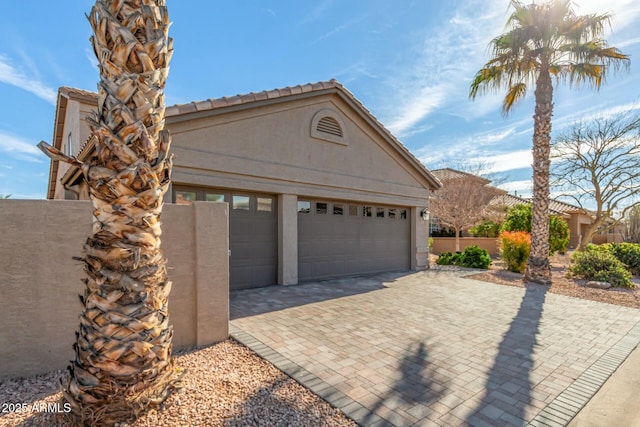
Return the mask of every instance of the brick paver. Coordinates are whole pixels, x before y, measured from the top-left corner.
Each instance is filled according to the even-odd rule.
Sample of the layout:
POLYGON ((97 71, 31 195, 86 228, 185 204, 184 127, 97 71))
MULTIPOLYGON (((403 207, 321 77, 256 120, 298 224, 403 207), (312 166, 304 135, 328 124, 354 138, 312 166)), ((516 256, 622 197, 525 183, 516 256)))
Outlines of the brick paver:
POLYGON ((466 271, 427 271, 415 273, 390 273, 373 276, 233 292, 231 299, 231 334, 362 425, 448 425, 496 426, 527 425, 566 425, 640 342, 640 310, 551 294, 534 284, 525 289, 481 282, 465 278, 466 271))

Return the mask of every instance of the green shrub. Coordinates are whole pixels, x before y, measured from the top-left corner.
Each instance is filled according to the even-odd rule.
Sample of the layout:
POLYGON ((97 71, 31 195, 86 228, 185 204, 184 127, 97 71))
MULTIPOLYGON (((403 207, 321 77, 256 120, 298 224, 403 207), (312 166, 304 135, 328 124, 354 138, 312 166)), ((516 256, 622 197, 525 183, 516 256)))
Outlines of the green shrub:
POLYGON ((563 254, 565 253, 569 243, 570 233, 569 227, 566 221, 555 215, 551 215, 549 221, 549 235, 550 255, 556 252, 563 254))
POLYGON ((456 265, 457 261, 461 254, 461 252, 451 253, 453 252, 442 252, 436 261, 436 264, 441 265, 456 265))
POLYGON ((470 234, 475 237, 498 237, 502 224, 491 221, 486 221, 473 227, 469 231, 470 234))
POLYGON ((526 267, 526 263, 529 256, 531 243, 531 237, 529 233, 522 231, 518 231, 512 232, 508 231, 504 231, 500 234, 501 250, 501 255, 506 265, 507 270, 519 273, 524 273, 526 267))
POLYGON ((439 265, 456 265, 462 267, 487 269, 492 261, 489 253, 485 250, 480 248, 476 245, 467 247, 463 252, 443 252, 438 258, 436 262, 439 265))
POLYGON ((428 246, 430 249, 433 245, 434 241, 433 237, 429 237, 428 240, 428 246))
POLYGON ((477 245, 473 245, 465 248, 458 258, 456 264, 462 267, 473 268, 488 269, 492 261, 488 251, 478 247, 477 245))
POLYGON ((531 232, 532 210, 530 204, 518 204, 509 208, 501 230, 510 232, 523 231, 529 233, 531 232))
POLYGON ((574 276, 588 280, 608 282, 613 286, 622 286, 634 289, 635 285, 630 281, 631 273, 627 270, 625 265, 610 252, 607 247, 594 248, 595 245, 589 245, 586 250, 574 252, 571 257, 573 263, 569 268, 570 273, 574 276))
POLYGON ((620 261, 627 266, 628 270, 634 275, 640 275, 640 244, 628 243, 610 243, 612 244, 602 245, 620 261))
MULTIPOLYGON (((532 209, 531 204, 518 204, 508 209, 506 217, 502 227, 503 231, 513 232, 520 231, 531 233, 532 209)), ((549 220, 549 234, 550 256, 556 252, 565 253, 569 243, 569 226, 563 219, 556 215, 550 215, 549 220)))

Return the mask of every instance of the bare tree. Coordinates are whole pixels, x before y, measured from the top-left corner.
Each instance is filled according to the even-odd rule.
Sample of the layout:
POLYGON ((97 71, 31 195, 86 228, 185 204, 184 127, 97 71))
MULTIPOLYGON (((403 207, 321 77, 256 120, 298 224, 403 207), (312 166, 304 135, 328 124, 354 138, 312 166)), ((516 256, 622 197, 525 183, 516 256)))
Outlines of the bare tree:
POLYGON ((608 229, 618 224, 631 209, 640 203, 640 115, 635 108, 617 114, 576 122, 553 141, 553 165, 552 169, 553 185, 563 191, 563 197, 570 198, 583 209, 589 206, 594 206, 595 217, 582 240, 580 248, 588 244, 597 231, 608 229))
POLYGON ((455 230, 456 241, 455 245, 456 251, 460 251, 460 243, 459 238, 460 232, 472 227, 483 220, 494 218, 496 214, 495 206, 490 205, 491 200, 498 195, 505 192, 489 185, 489 180, 477 175, 452 169, 446 168, 432 171, 443 184, 442 188, 434 192, 430 199, 430 205, 431 216, 442 224, 450 227, 455 230))

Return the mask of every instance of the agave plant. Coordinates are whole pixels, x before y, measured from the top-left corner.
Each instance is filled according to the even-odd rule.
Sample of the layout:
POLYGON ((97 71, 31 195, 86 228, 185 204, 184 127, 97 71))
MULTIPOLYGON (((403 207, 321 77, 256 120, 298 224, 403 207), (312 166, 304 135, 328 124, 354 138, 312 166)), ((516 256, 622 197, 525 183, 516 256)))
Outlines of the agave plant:
POLYGON ((169 20, 165 0, 97 0, 88 17, 94 33, 91 39, 100 67, 97 114, 87 119, 92 131, 95 148, 93 156, 83 163, 42 142, 38 146, 52 158, 70 163, 81 169, 88 185, 93 206, 93 231, 84 246, 85 292, 80 297, 83 307, 74 347, 75 357, 70 366, 68 379, 63 383, 63 397, 72 406, 73 422, 82 425, 111 425, 136 419, 148 408, 165 400, 177 380, 171 356, 172 332, 168 317, 168 298, 171 287, 160 245, 163 197, 170 183, 171 159, 169 155, 170 137, 164 126, 164 88, 172 52, 172 39, 168 37, 169 20))

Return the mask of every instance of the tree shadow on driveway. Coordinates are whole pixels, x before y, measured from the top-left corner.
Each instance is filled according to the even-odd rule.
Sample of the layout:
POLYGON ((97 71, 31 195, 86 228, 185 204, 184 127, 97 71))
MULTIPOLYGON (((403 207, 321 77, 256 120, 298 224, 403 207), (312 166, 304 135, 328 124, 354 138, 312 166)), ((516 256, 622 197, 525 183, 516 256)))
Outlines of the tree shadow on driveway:
POLYGON ((448 390, 448 379, 437 373, 429 358, 424 341, 410 346, 405 357, 401 360, 398 370, 399 377, 390 388, 375 404, 370 410, 368 415, 361 421, 361 425, 370 425, 379 415, 394 425, 408 425, 408 420, 394 410, 399 409, 421 420, 434 411, 427 406, 441 398, 448 390))
POLYGON ((486 425, 493 425, 524 426, 528 423, 526 410, 532 401, 533 384, 530 378, 530 373, 533 367, 533 353, 535 348, 547 290, 546 286, 531 284, 527 284, 525 294, 522 299, 518 312, 512 321, 500 344, 498 353, 490 370, 484 389, 484 396, 477 408, 467 417, 466 422, 469 426, 486 425))

